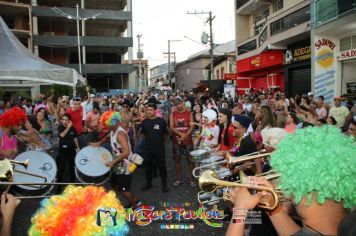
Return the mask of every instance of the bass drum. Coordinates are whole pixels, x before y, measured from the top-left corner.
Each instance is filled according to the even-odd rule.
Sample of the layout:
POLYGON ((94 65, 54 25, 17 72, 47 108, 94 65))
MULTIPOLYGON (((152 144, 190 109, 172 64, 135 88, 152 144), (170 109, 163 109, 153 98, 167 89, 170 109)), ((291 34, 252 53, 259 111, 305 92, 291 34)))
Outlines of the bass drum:
MULTIPOLYGON (((24 183, 54 183, 57 172, 57 166, 55 160, 51 156, 44 152, 38 151, 28 151, 18 155, 14 160, 22 162, 29 160, 29 164, 27 168, 21 165, 15 165, 14 169, 16 170, 13 174, 13 182, 24 183), (22 173, 16 171, 23 171, 42 176, 42 178, 22 173)), ((44 196, 51 192, 54 186, 55 185, 16 185, 12 187, 16 195, 23 196, 44 196)))
POLYGON ((79 151, 76 156, 75 161, 75 170, 76 176, 79 181, 83 183, 94 183, 100 185, 104 184, 110 177, 111 171, 110 173, 110 168, 105 165, 106 162, 113 160, 111 153, 106 149, 102 147, 97 147, 87 146, 79 151))

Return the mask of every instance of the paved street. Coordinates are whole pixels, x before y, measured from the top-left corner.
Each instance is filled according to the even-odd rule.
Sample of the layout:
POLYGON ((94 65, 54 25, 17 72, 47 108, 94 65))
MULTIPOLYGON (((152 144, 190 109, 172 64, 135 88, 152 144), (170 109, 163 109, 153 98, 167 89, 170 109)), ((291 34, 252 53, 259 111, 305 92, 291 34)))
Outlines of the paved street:
MULTIPOLYGON (((191 187, 187 177, 187 171, 183 172, 183 176, 184 184, 178 187, 173 186, 174 178, 174 160, 172 159, 171 148, 171 144, 169 141, 166 146, 167 154, 168 183, 169 183, 170 192, 166 193, 162 193, 160 189, 160 178, 158 177, 154 179, 153 183, 154 187, 146 192, 142 192, 140 189, 144 182, 144 169, 138 169, 133 176, 132 192, 139 197, 144 204, 151 205, 161 210, 164 203, 179 204, 190 202, 191 207, 186 207, 187 211, 189 209, 198 210, 199 207, 196 199, 196 195, 198 191, 198 187, 191 187)), ((194 229, 183 230, 185 229, 173 230, 161 229, 161 223, 155 222, 143 227, 139 226, 132 222, 129 223, 130 230, 129 235, 143 235, 147 236, 152 235, 192 235, 196 236, 201 235, 225 235, 227 224, 224 222, 223 228, 214 228, 205 224, 202 220, 198 220, 194 221, 190 221, 185 224, 194 224, 194 229)), ((26 235, 30 224, 30 218, 35 213, 39 206, 39 200, 23 200, 16 212, 13 227, 13 235, 26 235)), ((187 170, 187 166, 185 162, 183 164, 183 168, 187 170)), ((224 209, 221 205, 219 209, 223 210, 224 209)), ((125 201, 122 205, 126 205, 125 201)), ((122 200, 122 197, 118 197, 122 200)), ((171 222, 167 222, 168 225, 171 222)))

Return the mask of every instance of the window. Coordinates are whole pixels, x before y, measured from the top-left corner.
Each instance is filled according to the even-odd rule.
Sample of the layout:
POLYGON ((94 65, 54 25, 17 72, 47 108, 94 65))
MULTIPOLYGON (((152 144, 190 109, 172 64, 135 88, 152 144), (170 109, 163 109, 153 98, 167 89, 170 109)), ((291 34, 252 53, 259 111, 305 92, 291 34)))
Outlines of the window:
POLYGON ((255 27, 255 35, 258 35, 261 31, 265 25, 265 22, 264 22, 256 26, 255 27))
POLYGON ((216 73, 216 79, 219 80, 220 80, 220 70, 218 69, 216 73))
POLYGON ((356 49, 356 35, 348 37, 347 37, 340 40, 340 51, 344 51, 352 49, 356 49))
POLYGON ((261 46, 266 40, 268 36, 267 33, 267 27, 266 30, 265 28, 263 32, 262 32, 260 37, 259 38, 259 46, 261 46))
POLYGON ((256 13, 255 18, 255 24, 259 22, 259 21, 266 20, 269 15, 269 8, 267 5, 267 7, 263 9, 256 13))
POLYGON ((256 40, 255 39, 251 41, 242 45, 237 48, 238 52, 238 55, 241 55, 248 52, 253 50, 257 48, 256 40))
POLYGON ((282 9, 283 9, 283 0, 274 0, 273 3, 273 12, 276 12, 282 9))
POLYGON ((289 29, 297 26, 308 21, 310 21, 310 7, 308 6, 306 7, 301 9, 289 15, 270 24, 271 31, 271 35, 274 35, 280 33, 289 29))
POLYGON ((224 67, 222 67, 221 70, 221 79, 224 79, 224 75, 225 71, 224 73, 224 67))
POLYGON ((349 50, 352 48, 351 37, 346 37, 348 38, 341 39, 340 42, 340 51, 344 51, 349 50))

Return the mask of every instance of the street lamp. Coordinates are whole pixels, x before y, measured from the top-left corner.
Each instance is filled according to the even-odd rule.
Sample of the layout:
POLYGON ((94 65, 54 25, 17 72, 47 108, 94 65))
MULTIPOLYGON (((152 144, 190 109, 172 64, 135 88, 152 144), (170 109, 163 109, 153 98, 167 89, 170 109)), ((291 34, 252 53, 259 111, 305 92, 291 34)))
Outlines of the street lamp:
MULTIPOLYGON (((54 12, 68 19, 72 19, 76 20, 77 28, 77 38, 78 54, 79 72, 81 76, 82 74, 82 66, 81 53, 80 38, 79 21, 85 21, 91 19, 97 19, 95 18, 103 13, 98 13, 90 17, 80 17, 79 12, 79 6, 77 3, 76 8, 76 15, 75 17, 67 13, 56 7, 51 8, 54 12)), ((74 96, 76 92, 76 88, 74 84, 73 86, 73 92, 74 96)))

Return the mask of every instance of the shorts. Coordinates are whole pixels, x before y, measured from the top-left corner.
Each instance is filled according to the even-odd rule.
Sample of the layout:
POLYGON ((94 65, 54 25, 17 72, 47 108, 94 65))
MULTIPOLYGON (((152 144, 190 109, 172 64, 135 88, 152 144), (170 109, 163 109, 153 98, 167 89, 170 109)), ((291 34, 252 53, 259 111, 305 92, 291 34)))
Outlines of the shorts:
POLYGON ((193 145, 191 144, 186 145, 174 144, 175 145, 175 149, 176 151, 175 156, 177 156, 177 155, 181 157, 184 156, 185 158, 189 158, 190 160, 190 153, 193 149, 193 145))
POLYGON ((118 190, 124 192, 128 192, 130 191, 131 183, 131 175, 120 175, 113 173, 111 175, 111 185, 114 187, 118 188, 118 190))

